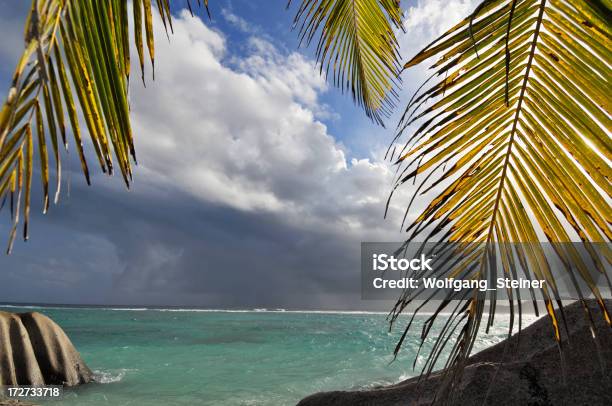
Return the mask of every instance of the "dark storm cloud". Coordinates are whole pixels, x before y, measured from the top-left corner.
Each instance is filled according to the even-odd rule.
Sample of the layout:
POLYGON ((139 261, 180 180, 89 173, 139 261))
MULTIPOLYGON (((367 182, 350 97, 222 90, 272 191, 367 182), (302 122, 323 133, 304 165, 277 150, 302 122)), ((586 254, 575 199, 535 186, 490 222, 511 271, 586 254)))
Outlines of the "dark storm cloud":
POLYGON ((335 241, 320 233, 306 233, 288 226, 274 215, 242 212, 218 206, 198 203, 176 192, 171 198, 152 199, 123 191, 76 187, 68 198, 46 216, 34 215, 33 239, 25 244, 17 243, 15 254, 1 259, 3 271, 9 273, 8 281, 0 286, 0 298, 12 301, 39 301, 92 303, 92 299, 115 303, 160 305, 164 304, 221 307, 303 307, 352 306, 344 300, 353 297, 353 306, 359 298, 358 241, 347 245, 347 240, 335 241))

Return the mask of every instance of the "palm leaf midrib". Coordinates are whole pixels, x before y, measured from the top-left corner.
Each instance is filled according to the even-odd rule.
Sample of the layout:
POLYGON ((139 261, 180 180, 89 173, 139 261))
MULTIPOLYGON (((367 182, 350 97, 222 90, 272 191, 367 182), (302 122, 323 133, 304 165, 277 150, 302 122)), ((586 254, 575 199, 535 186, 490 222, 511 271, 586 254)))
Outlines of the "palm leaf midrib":
MULTIPOLYGON (((486 241, 487 243, 492 242, 493 232, 495 225, 504 186, 507 176, 507 170, 510 164, 510 159, 517 129, 522 110, 522 107, 530 77, 531 69, 537 48, 538 40, 546 6, 547 0, 541 0, 540 7, 536 24, 533 35, 530 53, 528 59, 523 81, 518 98, 515 116, 513 120, 512 127, 509 137, 508 146, 504 159, 500 181, 488 231, 486 241)), ((507 39, 509 37, 512 21, 512 16, 516 2, 515 0, 512 5, 512 10, 509 15, 507 39)), ((506 47, 506 69, 508 73, 511 62, 511 55, 509 49, 506 47)), ((506 100, 508 100, 508 88, 506 85, 506 100)), ((506 76, 506 84, 508 80, 506 76)))

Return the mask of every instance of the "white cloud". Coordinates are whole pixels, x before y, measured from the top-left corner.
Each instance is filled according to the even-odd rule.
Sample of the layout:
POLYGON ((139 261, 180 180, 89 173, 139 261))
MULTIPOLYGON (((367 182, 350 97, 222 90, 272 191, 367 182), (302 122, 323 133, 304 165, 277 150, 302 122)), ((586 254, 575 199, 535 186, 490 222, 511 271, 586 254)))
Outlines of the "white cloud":
MULTIPOLYGON (((159 41, 156 50, 158 64, 155 83, 144 89, 138 82, 132 85, 132 113, 141 173, 135 175, 138 183, 161 189, 176 188, 191 195, 195 199, 245 211, 274 213, 289 223, 303 229, 327 230, 340 233, 350 232, 352 238, 366 238, 391 227, 397 231, 397 221, 383 221, 382 216, 392 174, 386 163, 365 159, 348 162, 343 149, 328 132, 326 126, 317 119, 327 109, 318 101, 318 95, 328 88, 313 62, 296 53, 282 55, 270 42, 254 37, 249 40, 248 56, 232 57, 232 68, 223 62, 227 52, 222 35, 208 28, 202 21, 183 12, 176 20, 170 43, 159 41)), ((380 238, 394 239, 387 234, 379 234, 380 238)), ((159 36, 162 24, 157 24, 159 36)))
POLYGON ((228 8, 224 8, 220 11, 222 16, 226 21, 234 26, 241 31, 247 33, 254 33, 257 29, 241 17, 235 14, 228 8))
MULTIPOLYGON (((408 7, 405 11, 404 27, 406 31, 406 35, 399 34, 400 38, 401 53, 406 60, 411 58, 427 45, 446 31, 451 28, 472 12, 481 0, 418 0, 417 5, 408 7)), ((421 68, 412 68, 407 75, 407 82, 416 81, 420 82, 425 78, 424 67, 428 64, 423 64, 421 68)))
POLYGON ((302 104, 313 112, 317 118, 330 118, 334 115, 330 110, 329 106, 321 104, 318 99, 318 94, 329 90, 324 76, 319 74, 319 65, 307 59, 301 54, 294 52, 287 56, 280 54, 274 45, 268 41, 259 37, 253 36, 248 39, 249 55, 236 61, 240 70, 248 74, 269 92, 281 92, 302 104))
POLYGON ((404 27, 409 33, 406 37, 416 45, 422 47, 441 34, 452 27, 472 12, 480 1, 474 0, 419 0, 416 6, 409 7, 406 11, 406 17, 404 23, 404 27))
POLYGON ((416 6, 409 7, 406 11, 406 18, 404 23, 404 27, 409 30, 416 29, 423 31, 428 31, 428 34, 434 35, 438 35, 447 30, 471 13, 480 1, 474 0, 419 0, 416 6))

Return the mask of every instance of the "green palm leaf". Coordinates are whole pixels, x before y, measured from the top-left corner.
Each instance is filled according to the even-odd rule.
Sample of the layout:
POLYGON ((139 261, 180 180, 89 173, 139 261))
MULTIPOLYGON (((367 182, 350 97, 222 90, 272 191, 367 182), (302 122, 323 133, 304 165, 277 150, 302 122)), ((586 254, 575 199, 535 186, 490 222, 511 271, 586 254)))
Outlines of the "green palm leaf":
MULTIPOLYGON (((59 197, 61 182, 61 145, 68 149, 66 121, 69 122, 86 180, 90 184, 89 167, 83 149, 82 129, 78 116, 81 111, 101 169, 111 175, 117 166, 128 187, 132 175, 130 158, 135 160, 132 132, 130 125, 127 92, 130 62, 129 55, 127 4, 123 1, 101 1, 33 0, 25 30, 25 50, 14 73, 8 98, 0 114, 0 200, 11 199, 13 209, 13 226, 8 249, 9 253, 15 237, 23 194, 24 239, 28 239, 28 225, 35 145, 38 152, 45 213, 49 206, 50 165, 55 166, 55 202, 59 197)), ((143 1, 149 6, 144 8, 150 13, 150 1, 143 1)), ((147 26, 147 39, 152 34, 147 26)), ((153 49, 150 45, 151 56, 153 60, 153 49)))
POLYGON ((300 40, 309 43, 320 33, 315 53, 321 65, 321 71, 331 75, 334 85, 345 91, 350 91, 356 103, 364 108, 367 116, 379 124, 383 125, 383 119, 389 115, 395 104, 397 96, 396 91, 399 72, 399 47, 395 37, 394 28, 401 27, 401 11, 398 0, 303 0, 295 17, 295 24, 300 26, 300 40))
MULTIPOLYGON (((55 166, 55 202, 59 199, 61 182, 61 146, 68 150, 67 125, 68 121, 86 181, 90 185, 90 171, 83 147, 82 123, 78 118, 81 113, 102 172, 113 174, 117 166, 128 188, 132 177, 132 162, 136 162, 127 95, 130 69, 130 44, 128 22, 131 18, 134 25, 134 38, 144 83, 144 43, 154 67, 154 45, 151 0, 133 0, 133 17, 128 16, 128 3, 123 0, 102 1, 62 0, 33 0, 25 28, 25 49, 14 73, 8 97, 0 112, 0 195, 1 207, 10 199, 13 223, 7 252, 11 251, 22 210, 24 222, 23 236, 27 241, 35 144, 37 150, 43 194, 43 212, 47 211, 49 204, 50 165, 55 166)), ((157 7, 164 23, 171 23, 169 0, 157 0, 157 7)))
MULTIPOLYGON (((474 13, 429 45, 405 65, 409 68, 433 57, 438 58, 432 67, 434 73, 411 100, 399 125, 396 140, 412 131, 403 147, 395 148, 391 155, 398 165, 396 188, 420 178, 414 195, 430 197, 429 204, 407 228, 408 241, 460 242, 459 246, 440 243, 438 253, 462 259, 436 271, 436 276, 488 280, 496 270, 490 261, 491 251, 498 246, 504 274, 511 277, 530 272, 548 282, 539 294, 551 319, 555 337, 560 341, 562 306, 549 263, 540 244, 528 244, 512 247, 503 244, 509 242, 534 243, 541 241, 557 243, 573 241, 609 243, 612 236, 610 198, 611 125, 609 108, 611 51, 611 3, 605 0, 488 0, 480 4, 474 13)), ((485 308, 485 300, 490 299, 487 328, 493 324, 496 300, 495 294, 474 290, 465 295, 451 295, 439 304, 438 313, 456 304, 429 357, 424 372, 431 373, 447 342, 453 343, 446 365, 450 367, 445 376, 452 382, 458 376, 477 336, 485 308)), ((609 324, 610 318, 598 288, 589 275, 587 261, 578 255, 573 244, 559 244, 557 254, 567 265, 578 298, 593 294, 609 324), (580 282, 585 282, 588 291, 580 291, 580 282)), ((402 296, 392 312, 392 321, 415 299, 426 299, 422 291, 402 296)), ((512 330, 517 305, 520 329, 522 307, 519 292, 509 292, 512 330)), ((609 264, 610 254, 606 248, 602 258, 594 253, 592 259, 609 284, 609 276, 601 262, 609 264)), ((423 330, 422 339, 427 339, 434 315, 423 330)))

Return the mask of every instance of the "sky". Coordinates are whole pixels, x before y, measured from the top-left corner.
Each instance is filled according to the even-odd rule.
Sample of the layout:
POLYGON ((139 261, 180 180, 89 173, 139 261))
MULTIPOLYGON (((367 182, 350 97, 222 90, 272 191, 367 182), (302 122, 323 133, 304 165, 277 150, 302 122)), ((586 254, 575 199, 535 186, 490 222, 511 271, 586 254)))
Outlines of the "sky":
MULTIPOLYGON (((39 184, 34 183, 33 212, 29 242, 17 241, 12 255, 0 257, 0 302, 154 306, 194 306, 210 308, 386 309, 390 304, 361 300, 359 253, 361 241, 401 241, 400 222, 411 192, 408 188, 393 200, 387 220, 383 218, 385 202, 391 189, 393 169, 383 158, 402 108, 425 77, 424 66, 402 73, 403 87, 397 109, 384 128, 374 125, 346 94, 342 94, 320 76, 312 49, 298 44, 297 32, 291 29, 296 6, 286 11, 286 0, 210 0, 212 20, 200 9, 193 18, 182 6, 183 1, 173 1, 174 34, 167 40, 159 16, 155 15, 156 57, 155 82, 151 81, 150 64, 146 64, 146 88, 141 84, 139 71, 133 71, 130 87, 131 115, 138 157, 134 185, 128 192, 119 176, 109 177, 94 169, 91 188, 86 185, 73 152, 65 156, 63 192, 59 203, 43 216, 39 184)), ((403 2, 406 34, 398 33, 404 61, 471 11, 477 5, 475 0, 414 0, 403 2)), ((0 89, 5 95, 13 68, 23 48, 23 26, 29 2, 18 0, 0 0, 0 89)), ((9 212, 0 212, 0 245, 6 244, 10 225, 9 212)), ((92 148, 87 148, 93 169, 92 148)))

